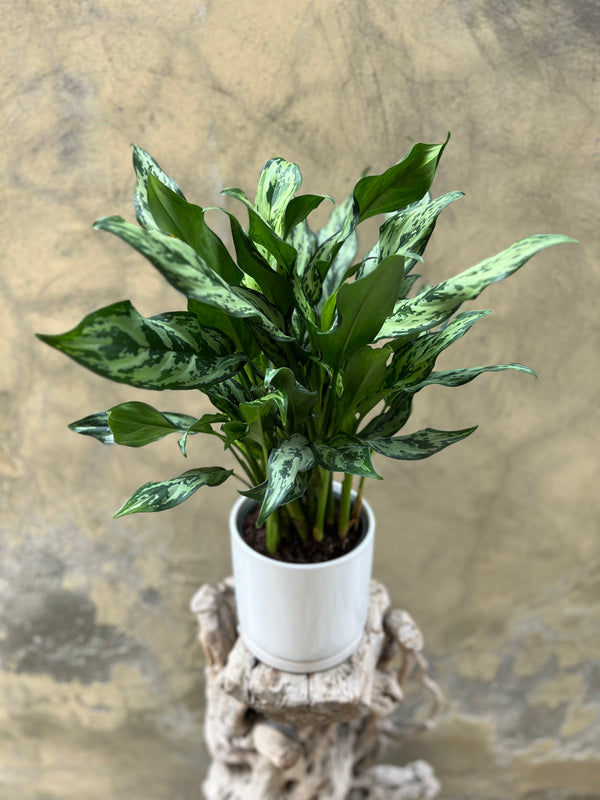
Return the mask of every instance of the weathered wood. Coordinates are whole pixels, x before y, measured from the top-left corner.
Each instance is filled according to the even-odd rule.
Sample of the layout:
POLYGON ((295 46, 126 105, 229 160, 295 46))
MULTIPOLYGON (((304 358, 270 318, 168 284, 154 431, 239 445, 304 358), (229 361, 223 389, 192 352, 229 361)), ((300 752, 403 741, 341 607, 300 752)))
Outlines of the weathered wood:
POLYGON ((255 659, 237 635, 233 579, 201 587, 190 604, 199 621, 199 638, 207 655, 205 739, 213 760, 202 790, 207 800, 411 800, 435 797, 440 787, 430 766, 421 760, 403 767, 373 764, 381 754, 387 738, 399 738, 430 727, 442 701, 439 689, 428 674, 421 633, 411 617, 404 611, 391 610, 386 588, 372 580, 368 618, 358 650, 344 663, 329 670, 308 674, 293 674, 269 668, 255 659), (403 697, 402 685, 415 666, 432 699, 432 711, 426 720, 410 730, 397 730, 390 719, 403 697))

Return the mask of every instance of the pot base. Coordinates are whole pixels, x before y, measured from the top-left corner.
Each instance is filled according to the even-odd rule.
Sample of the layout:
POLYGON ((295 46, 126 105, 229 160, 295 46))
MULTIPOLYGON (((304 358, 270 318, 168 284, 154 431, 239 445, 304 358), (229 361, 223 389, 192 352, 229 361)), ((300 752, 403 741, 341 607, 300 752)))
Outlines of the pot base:
POLYGON ((291 660, 275 656, 265 651, 254 643, 245 635, 243 631, 240 631, 240 635, 244 643, 248 649, 256 658, 267 666, 287 672, 299 674, 302 673, 310 673, 322 671, 335 667, 344 661, 352 655, 358 646, 362 637, 362 632, 355 641, 341 651, 325 658, 309 661, 303 661, 291 660))

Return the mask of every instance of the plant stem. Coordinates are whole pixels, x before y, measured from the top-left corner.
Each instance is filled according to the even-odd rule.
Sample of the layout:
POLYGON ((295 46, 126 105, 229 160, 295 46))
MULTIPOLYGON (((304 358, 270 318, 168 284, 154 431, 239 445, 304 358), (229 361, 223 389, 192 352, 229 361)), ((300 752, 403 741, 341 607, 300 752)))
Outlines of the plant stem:
POLYGON ((266 544, 268 552, 272 554, 276 552, 280 537, 279 532, 279 514, 277 509, 268 517, 265 524, 266 526, 266 544))
POLYGON ((329 496, 331 492, 331 486, 332 474, 319 466, 319 471, 321 478, 321 484, 318 498, 316 516, 313 531, 313 538, 317 541, 322 541, 324 534, 325 521, 326 511, 328 506, 329 496))
POLYGON ((340 501, 338 527, 338 534, 341 538, 345 538, 348 533, 350 517, 351 495, 353 475, 351 474, 345 474, 342 486, 342 491, 340 501))
POLYGON ((359 523, 362 506, 362 496, 365 479, 363 475, 360 480, 357 496, 352 512, 351 527, 357 526, 359 523))
POLYGON ((289 515, 291 521, 295 527, 300 537, 305 544, 307 542, 308 534, 308 527, 302 506, 297 499, 286 504, 285 508, 289 515))

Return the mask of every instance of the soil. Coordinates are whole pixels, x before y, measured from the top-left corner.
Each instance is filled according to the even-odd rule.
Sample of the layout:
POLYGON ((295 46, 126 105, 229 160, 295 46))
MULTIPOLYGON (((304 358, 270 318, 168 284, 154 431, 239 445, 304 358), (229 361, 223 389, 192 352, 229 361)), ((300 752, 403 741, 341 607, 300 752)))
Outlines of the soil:
POLYGON ((352 527, 345 538, 340 538, 337 533, 337 526, 327 526, 323 540, 317 543, 311 536, 305 544, 296 533, 286 536, 285 531, 281 532, 281 538, 276 554, 269 553, 266 547, 266 531, 264 526, 256 528, 255 524, 259 511, 259 506, 254 506, 242 521, 241 535, 245 542, 258 553, 273 559, 293 563, 315 563, 332 560, 340 557, 353 550, 363 538, 363 530, 362 517, 359 524, 352 527))

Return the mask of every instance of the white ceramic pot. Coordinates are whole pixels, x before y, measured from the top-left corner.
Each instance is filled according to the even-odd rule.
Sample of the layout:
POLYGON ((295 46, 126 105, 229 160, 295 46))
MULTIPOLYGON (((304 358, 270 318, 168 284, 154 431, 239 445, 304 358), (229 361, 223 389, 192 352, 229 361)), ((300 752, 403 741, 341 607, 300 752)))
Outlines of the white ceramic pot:
POLYGON ((362 507, 363 525, 367 527, 363 538, 353 550, 338 559, 312 564, 297 564, 275 560, 260 554, 247 545, 239 533, 239 524, 254 503, 243 497, 235 503, 230 516, 230 527, 233 567, 240 634, 249 650, 261 661, 275 668, 296 673, 312 672, 327 669, 341 663, 353 653, 360 641, 367 615, 375 529, 375 520, 370 506, 363 500, 362 507))

